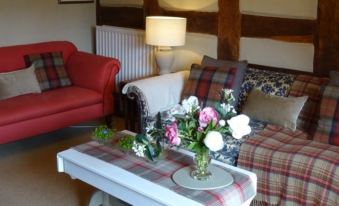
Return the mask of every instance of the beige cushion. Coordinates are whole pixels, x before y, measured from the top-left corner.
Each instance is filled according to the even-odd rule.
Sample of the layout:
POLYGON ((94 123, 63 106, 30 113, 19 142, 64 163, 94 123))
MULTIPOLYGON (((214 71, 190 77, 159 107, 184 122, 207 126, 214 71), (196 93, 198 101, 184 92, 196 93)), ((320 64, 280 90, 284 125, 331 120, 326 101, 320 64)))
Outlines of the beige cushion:
POLYGON ((35 70, 34 65, 33 65, 28 68, 11 72, 1 73, 0 74, 0 100, 6 99, 12 97, 30 93, 41 93, 41 90, 34 71, 35 70))
POLYGON ((296 123, 300 112, 308 97, 307 96, 299 97, 283 97, 265 94, 261 90, 253 89, 250 93, 244 105, 243 113, 247 115, 251 118, 269 123, 278 125, 294 130, 296 129, 296 123))

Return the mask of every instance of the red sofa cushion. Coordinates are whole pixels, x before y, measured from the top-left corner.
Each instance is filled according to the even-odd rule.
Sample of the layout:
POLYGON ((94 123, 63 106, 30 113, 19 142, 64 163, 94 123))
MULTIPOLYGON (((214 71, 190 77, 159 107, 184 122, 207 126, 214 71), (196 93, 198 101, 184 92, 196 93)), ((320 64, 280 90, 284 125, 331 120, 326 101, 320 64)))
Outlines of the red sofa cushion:
POLYGON ((103 101, 102 95, 96 91, 78 87, 74 86, 47 91, 40 94, 31 94, 23 95, 8 99, 0 101, 0 126, 39 117, 74 109, 99 103, 103 101))
POLYGON ((35 73, 39 82, 40 87, 42 91, 44 91, 61 87, 70 86, 71 82, 69 78, 66 70, 64 64, 63 56, 62 52, 46 52, 44 53, 33 54, 25 55, 24 58, 26 63, 26 67, 30 66, 30 65, 34 64, 35 68, 35 73))
POLYGON ((63 54, 64 62, 66 63, 71 55, 78 50, 75 45, 70 42, 64 41, 49 41, 51 42, 46 42, 33 44, 21 45, 14 46, 0 47, 0 72, 7 72, 16 70, 21 69, 25 67, 24 55, 36 53, 52 52, 61 51, 63 54))

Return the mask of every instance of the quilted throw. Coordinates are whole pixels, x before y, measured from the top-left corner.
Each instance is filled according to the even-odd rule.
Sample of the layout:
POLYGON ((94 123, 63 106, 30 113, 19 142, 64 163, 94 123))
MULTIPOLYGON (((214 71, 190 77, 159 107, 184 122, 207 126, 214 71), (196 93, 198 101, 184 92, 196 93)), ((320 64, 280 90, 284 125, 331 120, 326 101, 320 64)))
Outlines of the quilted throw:
POLYGON ((252 205, 315 205, 313 206, 323 205, 332 206, 339 205, 339 147, 314 141, 307 140, 307 135, 299 130, 295 132, 290 132, 279 127, 269 125, 263 131, 252 137, 242 144, 238 161, 238 166, 256 173, 258 177, 258 193, 252 205))

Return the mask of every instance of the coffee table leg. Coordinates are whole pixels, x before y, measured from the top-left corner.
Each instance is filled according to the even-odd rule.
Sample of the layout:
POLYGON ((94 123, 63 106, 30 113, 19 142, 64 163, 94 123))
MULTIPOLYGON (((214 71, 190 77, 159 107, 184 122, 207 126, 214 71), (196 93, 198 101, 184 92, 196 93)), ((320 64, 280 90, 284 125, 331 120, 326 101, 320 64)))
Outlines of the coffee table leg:
POLYGON ((106 193, 102 191, 98 190, 94 192, 91 197, 88 205, 91 206, 113 206, 110 203, 110 196, 106 193))
POLYGON ((88 206, 127 206, 130 204, 125 203, 122 201, 100 190, 96 190, 92 195, 89 202, 88 206))

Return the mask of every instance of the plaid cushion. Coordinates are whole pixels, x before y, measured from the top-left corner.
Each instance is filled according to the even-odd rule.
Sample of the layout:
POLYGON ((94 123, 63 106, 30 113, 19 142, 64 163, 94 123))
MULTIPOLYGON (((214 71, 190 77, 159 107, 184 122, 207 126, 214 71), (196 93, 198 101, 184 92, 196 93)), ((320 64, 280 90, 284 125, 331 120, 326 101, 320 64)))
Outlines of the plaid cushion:
POLYGON ((206 66, 204 67, 196 64, 192 64, 191 70, 189 78, 185 85, 183 93, 183 98, 186 98, 190 96, 196 96, 199 100, 202 105, 200 106, 213 106, 215 102, 217 102, 221 99, 219 94, 223 88, 227 88, 232 89, 237 70, 237 68, 233 67, 227 68, 229 67, 218 67, 206 66))
POLYGON ((72 85, 64 66, 63 56, 62 52, 45 52, 47 53, 33 54, 25 55, 24 58, 27 67, 34 63, 35 67, 35 73, 37 77, 41 90, 44 91, 52 89, 72 85))
POLYGON ((320 107, 320 118, 318 122, 318 126, 316 132, 314 136, 314 140, 339 146, 339 87, 337 86, 327 86, 324 91, 320 107))
POLYGON ((312 135, 315 131, 319 117, 320 102, 322 94, 322 90, 323 86, 327 84, 329 78, 322 78, 314 76, 308 75, 298 75, 295 80, 290 91, 289 96, 299 97, 302 96, 308 96, 308 99, 305 104, 299 115, 297 123, 297 128, 307 131, 312 135))

